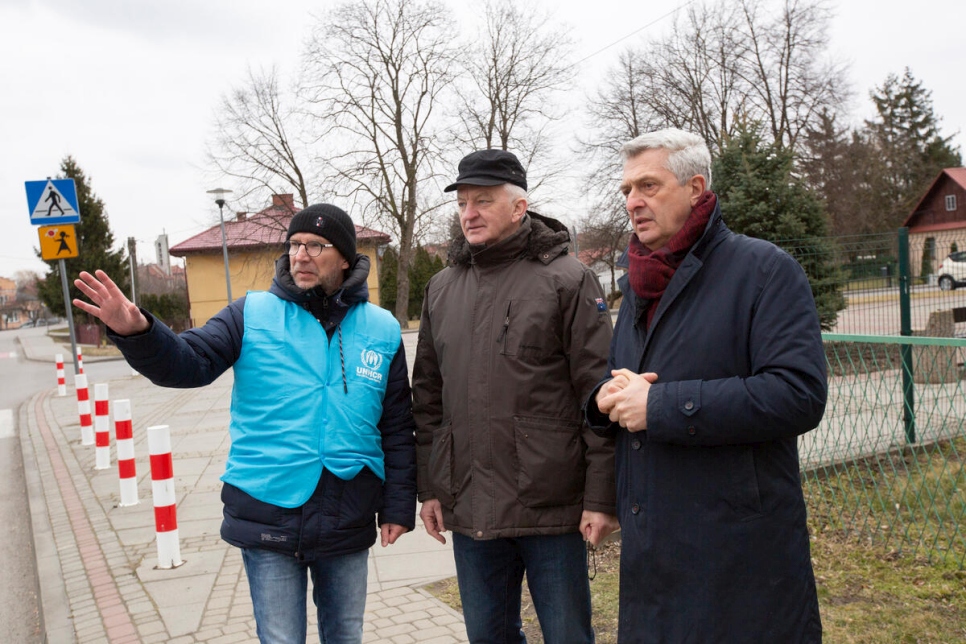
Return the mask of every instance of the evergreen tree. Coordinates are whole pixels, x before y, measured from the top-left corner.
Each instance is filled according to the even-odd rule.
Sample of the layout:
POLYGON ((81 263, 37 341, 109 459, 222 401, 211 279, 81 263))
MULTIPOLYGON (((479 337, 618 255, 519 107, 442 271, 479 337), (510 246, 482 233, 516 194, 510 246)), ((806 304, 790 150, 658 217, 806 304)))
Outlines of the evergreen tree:
POLYGON ((392 246, 387 246, 384 252, 380 264, 379 284, 380 296, 380 306, 392 312, 395 312, 396 293, 398 265, 398 251, 392 246))
POLYGON ((810 282, 823 329, 829 330, 835 323, 838 311, 845 307, 845 300, 840 290, 841 278, 826 236, 827 230, 821 200, 808 191, 803 181, 793 173, 793 159, 791 151, 764 143, 756 127, 741 126, 735 135, 726 141, 713 169, 714 189, 720 199, 724 220, 734 232, 771 241, 782 247, 803 266, 810 282))
MULTIPOLYGON (((104 270, 118 285, 123 292, 129 292, 129 273, 123 249, 113 250, 114 238, 110 229, 103 201, 94 194, 89 181, 80 167, 70 155, 62 161, 60 179, 74 179, 81 222, 75 225, 78 249, 78 257, 63 260, 65 266, 70 299, 83 297, 72 283, 82 270, 93 273, 96 269, 104 270)), ((59 260, 46 261, 50 269, 45 278, 38 282, 38 296, 55 314, 66 313, 63 292, 59 260)))
POLYGON ((152 293, 143 293, 139 294, 140 306, 149 311, 157 318, 161 320, 174 331, 179 332, 188 328, 189 314, 189 305, 186 291, 176 291, 178 292, 158 294, 152 293))
POLYGON ((821 197, 827 217, 830 235, 855 235, 872 233, 881 230, 880 201, 877 188, 881 174, 879 168, 881 161, 870 142, 858 132, 850 132, 836 124, 835 115, 823 110, 814 126, 810 127, 805 134, 806 151, 799 159, 798 168, 802 171, 812 193, 821 197))
POLYGON ((906 68, 902 77, 890 74, 881 86, 870 93, 877 112, 876 118, 865 125, 878 156, 880 177, 876 190, 883 215, 880 228, 891 230, 900 225, 916 202, 943 168, 961 166, 960 151, 950 145, 951 137, 942 137, 939 128, 940 119, 933 111, 931 92, 906 68))
POLYGON ((414 260, 410 268, 410 278, 409 313, 410 319, 418 319, 421 314, 425 288, 432 276, 444 268, 444 264, 439 257, 430 255, 422 245, 417 248, 414 260))
MULTIPOLYGON (((408 274, 411 287, 409 296, 407 313, 410 319, 418 319, 421 314, 425 288, 431 277, 444 268, 444 262, 438 257, 432 256, 421 245, 416 248, 414 258, 409 268, 408 274)), ((382 258, 379 282, 381 295, 380 306, 391 311, 395 310, 396 285, 398 266, 398 252, 395 248, 390 246, 386 250, 382 258)))

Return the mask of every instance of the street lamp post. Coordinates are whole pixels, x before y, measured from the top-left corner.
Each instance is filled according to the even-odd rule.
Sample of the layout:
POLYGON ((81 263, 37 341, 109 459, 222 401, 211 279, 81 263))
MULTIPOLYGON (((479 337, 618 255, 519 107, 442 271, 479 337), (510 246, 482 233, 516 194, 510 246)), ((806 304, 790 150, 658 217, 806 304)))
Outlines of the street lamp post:
POLYGON ((223 196, 233 191, 227 189, 217 188, 212 190, 207 191, 207 193, 215 195, 215 202, 219 208, 220 223, 225 274, 227 297, 229 305, 233 301, 230 282, 229 265, 226 235, 223 214, 223 208, 226 202, 223 196))

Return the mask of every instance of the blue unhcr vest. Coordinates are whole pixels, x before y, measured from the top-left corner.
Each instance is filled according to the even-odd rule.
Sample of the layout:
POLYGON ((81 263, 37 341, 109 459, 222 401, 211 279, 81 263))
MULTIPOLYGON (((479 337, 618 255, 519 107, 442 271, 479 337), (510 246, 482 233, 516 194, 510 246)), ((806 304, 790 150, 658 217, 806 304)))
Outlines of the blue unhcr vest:
POLYGON ((378 426, 391 363, 400 343, 400 327, 390 312, 368 303, 352 306, 341 324, 341 356, 339 331, 335 332, 330 341, 318 320, 302 307, 266 292, 248 293, 244 310, 244 333, 240 355, 233 367, 235 379, 232 395, 230 431, 231 445, 222 481, 238 487, 259 501, 287 508, 299 507, 312 496, 324 468, 343 480, 351 480, 365 466, 385 481, 384 458, 378 426))

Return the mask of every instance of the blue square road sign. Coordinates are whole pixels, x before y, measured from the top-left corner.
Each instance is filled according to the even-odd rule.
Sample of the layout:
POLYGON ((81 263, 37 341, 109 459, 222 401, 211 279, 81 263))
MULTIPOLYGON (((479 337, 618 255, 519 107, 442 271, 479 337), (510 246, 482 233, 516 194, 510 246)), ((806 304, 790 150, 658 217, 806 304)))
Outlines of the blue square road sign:
POLYGON ((74 179, 47 179, 40 181, 26 181, 25 185, 31 224, 38 225, 70 224, 80 222, 80 216, 74 179))

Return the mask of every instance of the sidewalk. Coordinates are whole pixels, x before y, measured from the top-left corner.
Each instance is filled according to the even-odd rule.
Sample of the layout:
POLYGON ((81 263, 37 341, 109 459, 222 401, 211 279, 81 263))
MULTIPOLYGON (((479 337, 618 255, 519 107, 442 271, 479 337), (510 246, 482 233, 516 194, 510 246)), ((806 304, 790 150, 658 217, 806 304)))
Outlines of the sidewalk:
MULTIPOLYGON (((119 643, 228 644, 257 641, 247 582, 239 551, 219 538, 222 508, 219 481, 228 451, 228 411, 232 381, 231 371, 206 388, 185 390, 159 388, 137 375, 110 382, 110 400, 130 399, 133 415, 139 505, 121 508, 112 423, 112 468, 96 472, 94 446, 81 446, 79 421, 72 375, 67 376, 68 396, 58 397, 54 376, 54 354, 71 352, 47 337, 21 339, 27 359, 51 362, 51 390, 36 395, 21 407, 19 421, 48 643, 119 643), (170 425, 180 546, 183 566, 158 571, 146 430, 148 425, 170 425)), ((364 642, 421 643, 467 642, 461 615, 420 588, 428 583, 455 575, 451 545, 442 546, 428 536, 417 520, 416 529, 388 548, 373 546, 370 556, 364 642)), ((309 641, 316 641, 314 606, 309 583, 309 641)))

